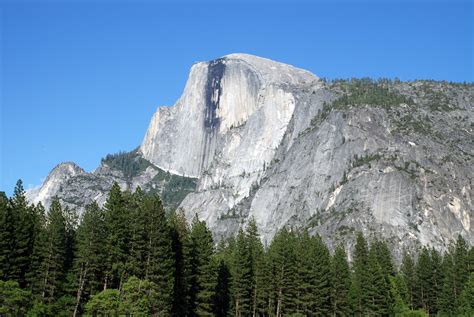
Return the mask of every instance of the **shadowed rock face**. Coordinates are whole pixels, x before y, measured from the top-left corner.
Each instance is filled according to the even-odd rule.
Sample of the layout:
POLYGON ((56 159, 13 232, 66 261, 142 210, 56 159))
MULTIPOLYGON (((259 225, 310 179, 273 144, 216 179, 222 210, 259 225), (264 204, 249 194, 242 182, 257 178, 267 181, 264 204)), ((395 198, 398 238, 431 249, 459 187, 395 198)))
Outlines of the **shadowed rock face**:
MULTIPOLYGON (((151 165, 137 176, 136 184, 149 184, 159 169, 175 174, 197 178, 196 190, 188 194, 180 204, 190 219, 196 214, 208 223, 216 238, 233 234, 253 216, 256 220, 264 240, 269 241, 282 226, 302 228, 322 235, 331 246, 342 242, 351 248, 355 230, 389 239, 399 251, 402 247, 413 248, 420 243, 442 249, 458 234, 462 234, 470 243, 474 243, 472 188, 474 149, 473 86, 430 81, 400 82, 339 81, 326 83, 307 71, 266 59, 244 54, 231 54, 210 62, 200 62, 193 65, 182 96, 172 107, 158 107, 137 154, 151 165)), ((93 177, 76 167, 53 172, 42 190, 29 193, 33 202, 48 199, 56 185, 82 177, 93 177)), ((91 180, 88 184, 111 183, 114 169, 91 180)), ((88 197, 105 197, 107 185, 98 190, 88 189, 88 197)))

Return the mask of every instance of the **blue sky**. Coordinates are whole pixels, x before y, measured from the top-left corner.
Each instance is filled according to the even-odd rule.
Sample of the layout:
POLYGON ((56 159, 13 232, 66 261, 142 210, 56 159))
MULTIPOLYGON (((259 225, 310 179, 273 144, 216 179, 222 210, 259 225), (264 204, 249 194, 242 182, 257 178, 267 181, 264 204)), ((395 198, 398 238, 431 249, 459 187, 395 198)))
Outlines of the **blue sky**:
POLYGON ((0 189, 10 194, 17 179, 22 178, 26 187, 38 185, 56 164, 63 161, 74 161, 88 171, 96 167, 104 155, 122 150, 132 150, 140 144, 152 115, 158 106, 173 104, 182 91, 191 65, 197 61, 208 60, 235 52, 250 53, 284 62, 307 69, 322 77, 332 78, 351 77, 398 77, 402 79, 431 79, 457 81, 473 81, 473 1, 291 1, 263 2, 201 1, 176 3, 109 1, 0 1, 0 61, 0 116, 0 189))

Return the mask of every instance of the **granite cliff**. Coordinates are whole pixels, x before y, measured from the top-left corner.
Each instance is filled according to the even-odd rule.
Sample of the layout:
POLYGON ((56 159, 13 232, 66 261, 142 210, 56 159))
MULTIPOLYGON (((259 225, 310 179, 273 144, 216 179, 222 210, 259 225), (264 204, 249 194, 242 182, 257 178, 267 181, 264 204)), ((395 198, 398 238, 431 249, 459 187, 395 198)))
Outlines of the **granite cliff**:
POLYGON ((182 208, 190 219, 196 214, 208 223, 217 238, 232 235, 253 216, 256 220, 264 240, 269 240, 281 227, 303 228, 322 235, 330 244, 344 243, 351 247, 354 231, 386 238, 394 244, 411 248, 421 244, 444 249, 457 234, 461 234, 469 243, 474 244, 474 229, 470 222, 474 214, 473 194, 474 124, 474 85, 430 81, 352 80, 324 81, 307 71, 259 57, 243 54, 233 54, 208 62, 200 62, 193 65, 183 93, 174 106, 159 107, 152 119, 141 146, 129 155, 126 161, 135 160, 134 169, 126 169, 110 156, 93 173, 87 173, 72 163, 62 163, 52 171, 41 188, 29 192, 30 201, 48 203, 53 195, 58 195, 73 208, 80 208, 93 199, 103 203, 110 185, 116 180, 124 190, 140 186, 146 191, 175 192, 167 206, 182 208))

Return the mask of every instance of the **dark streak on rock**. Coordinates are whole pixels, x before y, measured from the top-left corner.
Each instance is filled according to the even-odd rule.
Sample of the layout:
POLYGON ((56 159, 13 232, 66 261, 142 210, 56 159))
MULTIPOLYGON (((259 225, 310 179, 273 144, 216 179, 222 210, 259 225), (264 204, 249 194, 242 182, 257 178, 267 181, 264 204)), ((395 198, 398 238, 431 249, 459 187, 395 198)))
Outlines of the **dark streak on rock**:
POLYGON ((221 58, 213 61, 209 64, 208 71, 207 82, 205 88, 205 113, 204 126, 208 133, 215 129, 219 128, 220 121, 216 114, 216 111, 219 106, 220 97, 222 92, 221 85, 221 81, 225 72, 225 68, 224 59, 221 58))

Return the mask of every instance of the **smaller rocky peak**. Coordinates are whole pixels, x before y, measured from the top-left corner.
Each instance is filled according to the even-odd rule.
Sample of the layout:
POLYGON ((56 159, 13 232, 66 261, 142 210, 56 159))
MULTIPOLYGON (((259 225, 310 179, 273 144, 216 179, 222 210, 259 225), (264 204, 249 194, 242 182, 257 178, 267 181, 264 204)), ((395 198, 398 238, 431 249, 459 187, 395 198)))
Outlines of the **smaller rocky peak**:
POLYGON ((54 178, 67 178, 86 173, 82 168, 75 163, 71 162, 67 161, 69 162, 63 162, 57 165, 53 168, 49 174, 46 183, 49 179, 54 178))

